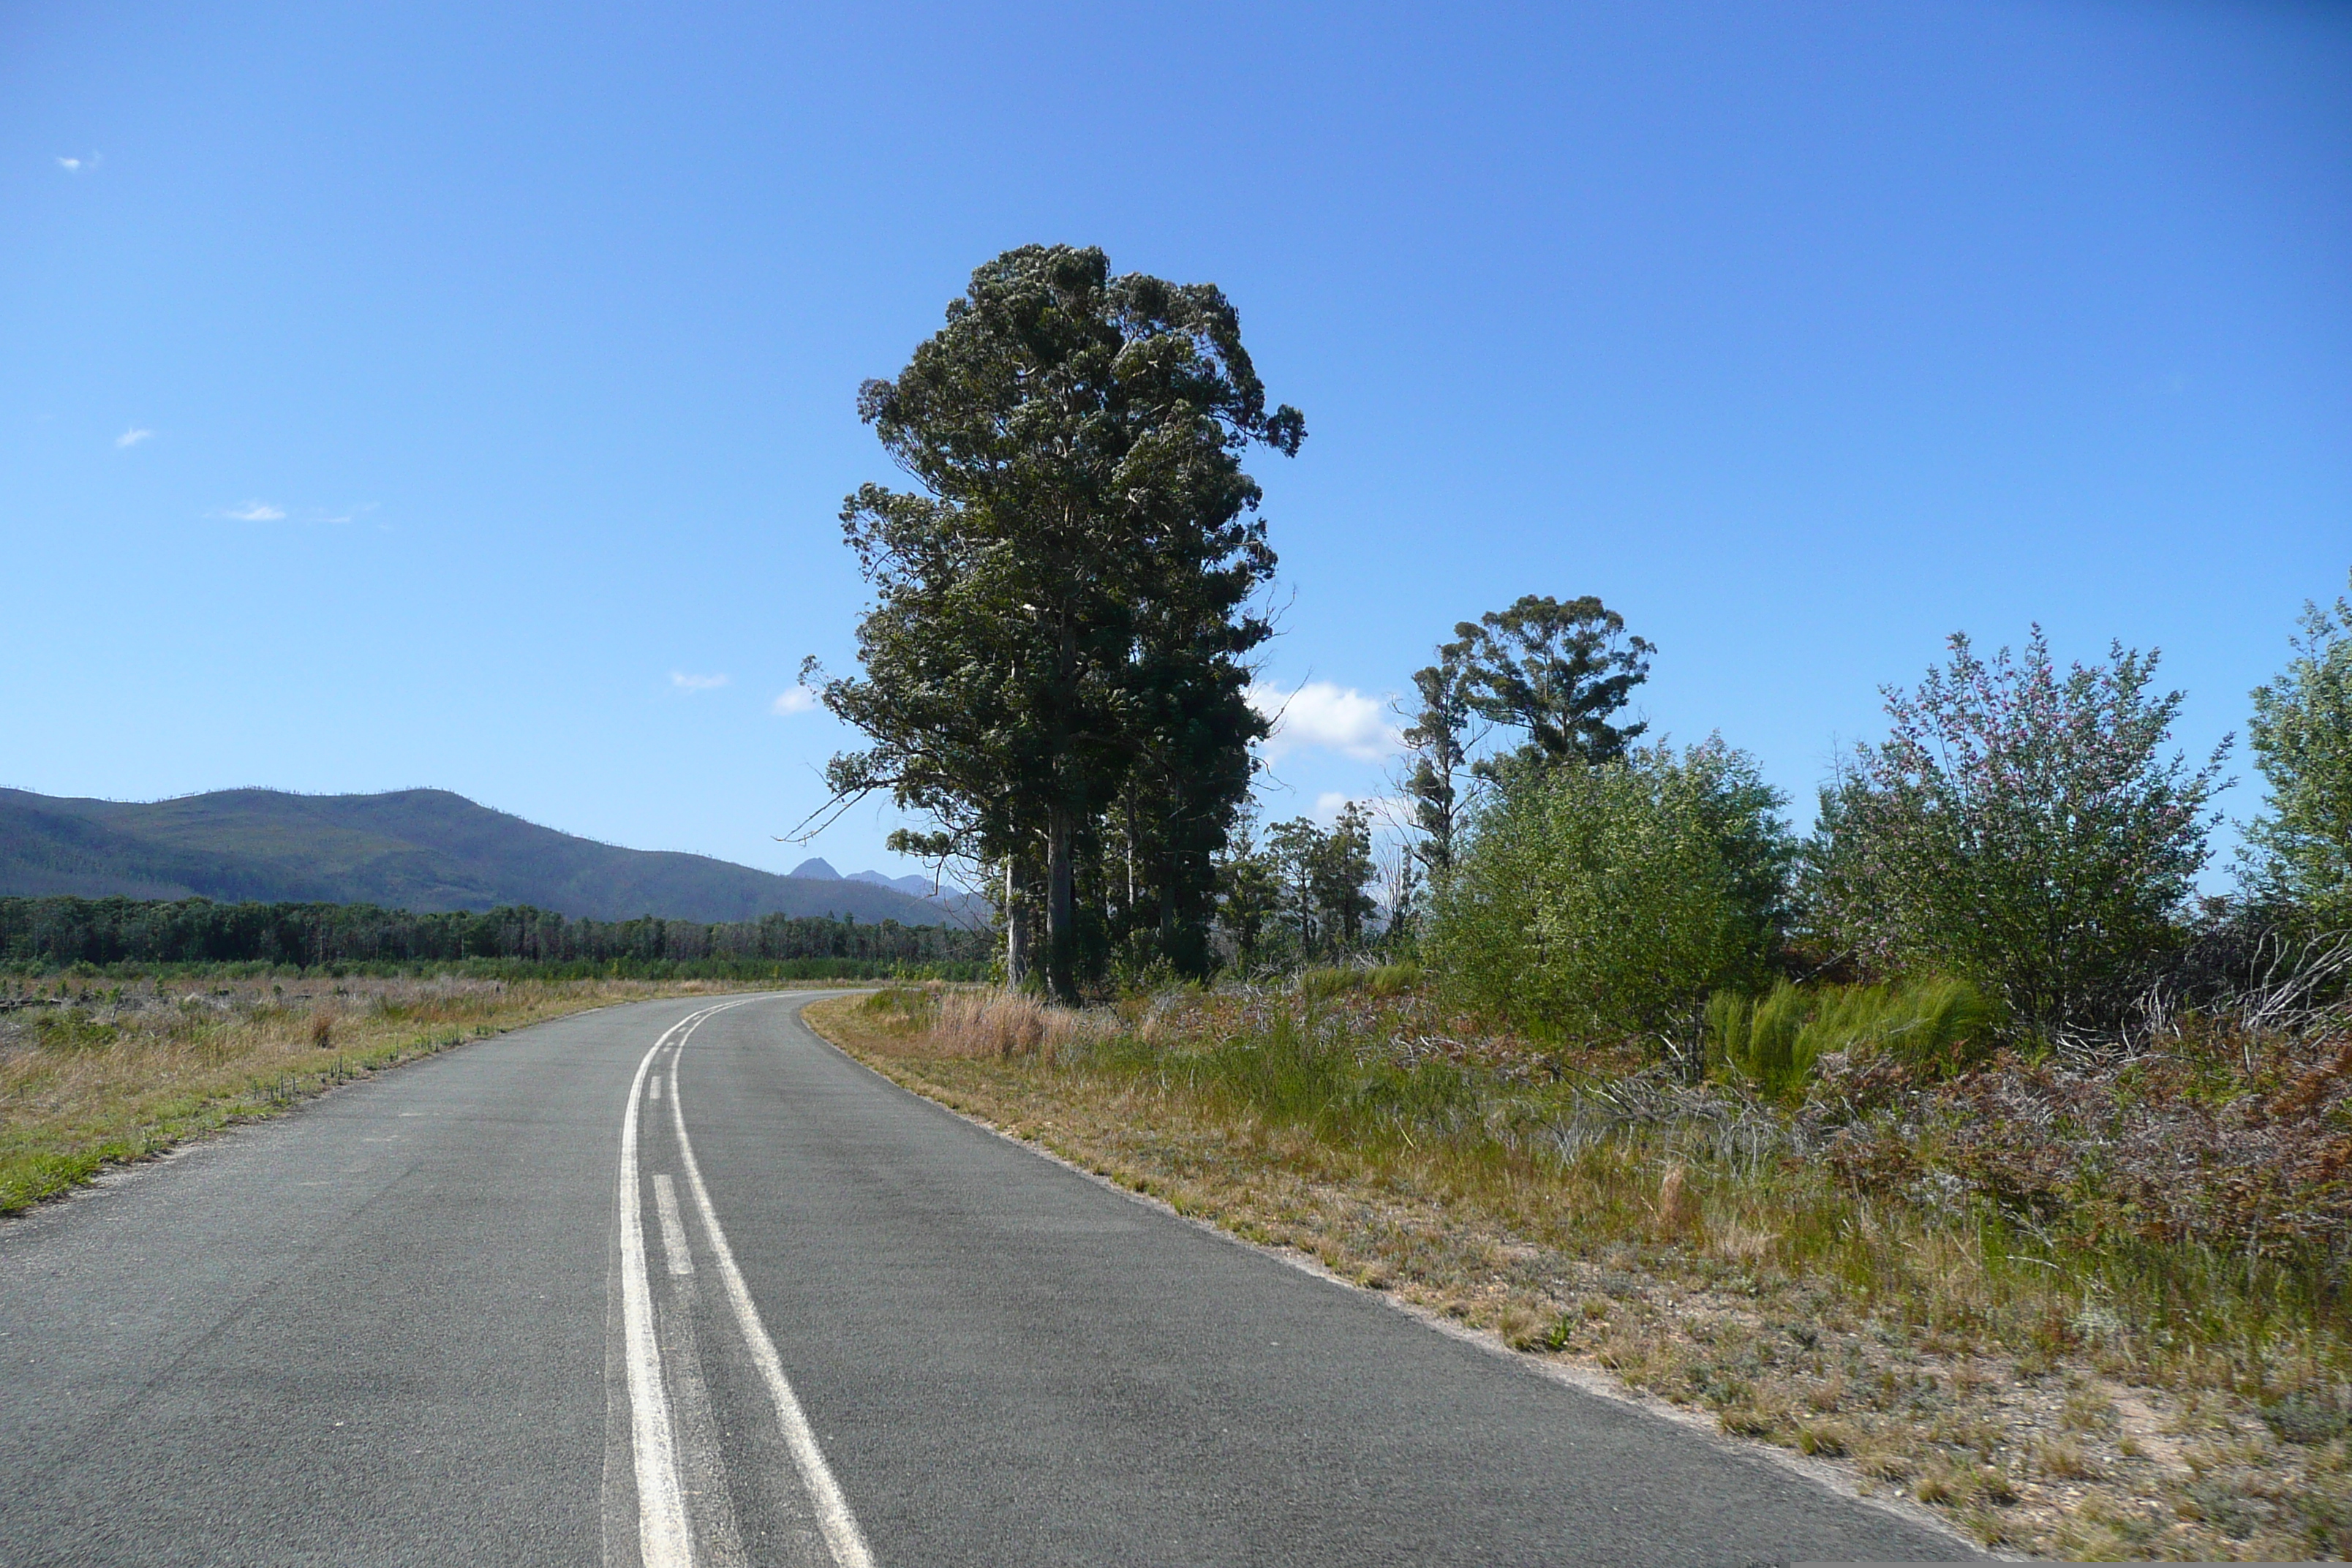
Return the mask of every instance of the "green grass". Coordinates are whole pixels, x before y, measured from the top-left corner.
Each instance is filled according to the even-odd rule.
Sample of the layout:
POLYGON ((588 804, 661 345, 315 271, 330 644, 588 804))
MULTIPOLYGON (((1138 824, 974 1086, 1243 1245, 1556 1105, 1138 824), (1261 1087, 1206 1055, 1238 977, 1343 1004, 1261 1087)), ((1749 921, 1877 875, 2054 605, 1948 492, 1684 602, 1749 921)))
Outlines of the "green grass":
POLYGON ((1965 982, 1932 979, 1900 985, 1796 986, 1784 980, 1762 996, 1721 990, 1709 998, 1705 1028, 1710 1059, 1725 1071, 1768 1095, 1783 1098, 1801 1093, 1822 1058, 1837 1053, 1884 1054, 1930 1076, 1948 1076, 1985 1059, 1999 1042, 2003 1019, 2000 1009, 1965 982))
POLYGON ((1298 974, 1297 984, 1301 996, 1323 1002, 1340 995, 1358 993, 1374 997, 1388 998, 1404 994, 1420 985, 1424 978, 1421 965, 1411 962, 1374 965, 1342 965, 1310 968, 1298 974))

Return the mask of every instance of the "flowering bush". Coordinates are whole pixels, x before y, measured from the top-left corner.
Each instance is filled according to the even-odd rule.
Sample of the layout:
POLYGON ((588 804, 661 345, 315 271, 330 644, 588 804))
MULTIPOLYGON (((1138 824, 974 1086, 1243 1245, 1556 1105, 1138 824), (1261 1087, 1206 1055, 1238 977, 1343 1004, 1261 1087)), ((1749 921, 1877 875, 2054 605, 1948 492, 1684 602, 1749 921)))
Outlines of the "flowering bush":
POLYGON ((1971 980, 2000 996, 2021 1021, 2051 1032, 2111 1022, 2180 939, 2176 918, 2207 855, 2208 812, 2228 741, 2194 772, 2179 753, 2160 755, 2183 694, 2150 692, 2158 656, 2112 647, 2112 664, 2056 670, 2038 626, 2019 659, 2004 648, 1990 661, 1977 657, 1964 634, 1949 638, 1950 658, 1914 692, 1885 689, 1893 733, 1884 743, 1860 748, 1824 794, 1819 828, 1808 850, 1807 889, 1814 935, 1876 971, 1937 971, 1971 980))

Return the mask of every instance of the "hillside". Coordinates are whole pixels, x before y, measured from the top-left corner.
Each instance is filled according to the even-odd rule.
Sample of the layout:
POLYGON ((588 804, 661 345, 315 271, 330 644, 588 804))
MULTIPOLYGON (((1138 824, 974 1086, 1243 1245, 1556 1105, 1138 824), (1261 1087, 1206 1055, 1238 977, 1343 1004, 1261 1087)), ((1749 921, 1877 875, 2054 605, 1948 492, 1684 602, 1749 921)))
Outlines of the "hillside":
POLYGON ((572 916, 613 920, 647 914, 702 921, 740 921, 772 912, 937 925, 955 917, 940 905, 867 879, 782 876, 706 857, 612 847, 535 825, 445 791, 415 790, 362 795, 309 796, 259 789, 225 791, 147 804, 62 798, 0 788, 0 894, 363 902, 422 911, 527 904, 572 916))

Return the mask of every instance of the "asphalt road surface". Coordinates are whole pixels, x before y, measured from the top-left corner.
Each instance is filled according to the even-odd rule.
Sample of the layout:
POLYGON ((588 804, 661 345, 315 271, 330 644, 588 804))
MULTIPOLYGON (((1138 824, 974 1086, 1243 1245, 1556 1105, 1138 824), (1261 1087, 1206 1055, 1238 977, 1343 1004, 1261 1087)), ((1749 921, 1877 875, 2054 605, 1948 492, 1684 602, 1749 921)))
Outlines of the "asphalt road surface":
POLYGON ((1382 1305, 1127 1199, 888 1085, 805 1032, 798 995, 610 1008, 474 1045, 367 1081, 0 1227, 0 1563, 885 1564, 1748 1563, 1811 1559, 1958 1559, 1959 1543, 1685 1429, 1564 1387, 1382 1305))

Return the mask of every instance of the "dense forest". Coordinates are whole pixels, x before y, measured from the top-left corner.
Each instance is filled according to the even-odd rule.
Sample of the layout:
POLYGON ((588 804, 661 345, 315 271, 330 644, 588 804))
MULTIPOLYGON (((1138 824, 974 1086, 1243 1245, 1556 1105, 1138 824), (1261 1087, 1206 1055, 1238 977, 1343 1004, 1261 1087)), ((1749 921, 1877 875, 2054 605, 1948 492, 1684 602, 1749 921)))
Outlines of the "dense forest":
POLYGON ((987 934, 953 928, 772 915, 752 921, 706 923, 648 917, 617 921, 578 920, 529 907, 420 913, 361 904, 171 901, 62 898, 0 899, 0 965, 26 973, 75 965, 255 963, 297 966, 443 964, 478 960, 523 963, 556 971, 593 968, 638 973, 650 965, 748 967, 822 961, 853 963, 883 973, 905 966, 952 975, 986 963, 991 944, 987 934))

